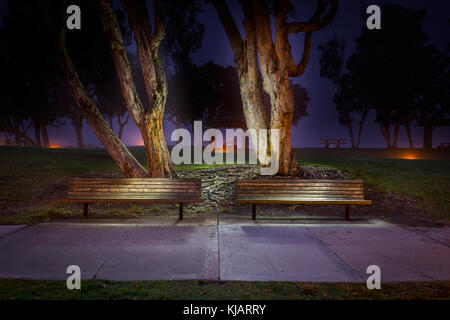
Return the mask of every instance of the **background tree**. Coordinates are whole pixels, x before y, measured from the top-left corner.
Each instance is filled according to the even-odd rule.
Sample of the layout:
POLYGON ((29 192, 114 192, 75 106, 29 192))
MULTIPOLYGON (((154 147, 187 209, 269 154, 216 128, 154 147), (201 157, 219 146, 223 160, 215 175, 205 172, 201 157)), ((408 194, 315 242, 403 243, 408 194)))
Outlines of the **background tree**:
MULTIPOLYGON (((166 34, 161 44, 161 54, 168 77, 169 89, 170 94, 168 98, 166 109, 166 119, 173 123, 179 129, 183 124, 191 127, 194 120, 201 119, 194 116, 198 110, 198 106, 192 104, 186 105, 180 102, 182 101, 187 102, 188 98, 184 96, 189 94, 193 72, 198 72, 203 70, 197 70, 192 61, 191 55, 201 48, 205 29, 202 23, 197 21, 197 16, 203 9, 203 1, 195 0, 189 1, 170 0, 162 2, 162 9, 164 13, 164 18, 166 34)), ((204 95, 209 95, 205 89, 204 95)))
POLYGON ((330 80, 336 87, 336 92, 333 98, 334 103, 338 112, 338 119, 340 124, 346 127, 349 133, 352 148, 359 148, 360 144, 362 131, 365 120, 370 110, 370 102, 367 98, 367 90, 360 85, 359 78, 362 74, 358 72, 359 57, 355 55, 349 58, 347 65, 347 70, 344 74, 344 59, 345 41, 334 38, 319 46, 321 72, 321 76, 330 80), (357 136, 355 139, 353 124, 355 115, 359 117, 359 124, 357 128, 357 136))
POLYGON ((438 62, 436 48, 429 44, 429 36, 422 31, 423 20, 426 15, 426 10, 415 10, 396 5, 386 4, 383 8, 383 28, 379 30, 368 30, 364 28, 361 35, 356 41, 357 49, 352 58, 358 62, 353 65, 352 70, 357 76, 357 82, 370 99, 376 112, 376 120, 380 125, 381 131, 388 148, 396 148, 398 144, 398 134, 400 126, 405 126, 408 135, 410 147, 413 147, 410 125, 418 117, 422 119, 433 113, 433 108, 439 104, 432 97, 440 77, 433 73, 438 62), (424 102, 426 96, 429 100, 428 104, 424 102), (423 106, 419 112, 419 105, 423 106))
POLYGON ((48 47, 49 41, 46 37, 46 31, 43 27, 27 2, 8 1, 8 13, 4 20, 4 25, 0 31, 0 62, 2 66, 0 96, 2 110, 1 115, 1 131, 13 136, 17 145, 48 147, 50 143, 47 130, 49 126, 58 126, 64 124, 60 120, 62 114, 57 105, 56 94, 59 79, 56 71, 55 58, 54 52, 48 47), (32 127, 34 134, 34 140, 29 132, 32 127))

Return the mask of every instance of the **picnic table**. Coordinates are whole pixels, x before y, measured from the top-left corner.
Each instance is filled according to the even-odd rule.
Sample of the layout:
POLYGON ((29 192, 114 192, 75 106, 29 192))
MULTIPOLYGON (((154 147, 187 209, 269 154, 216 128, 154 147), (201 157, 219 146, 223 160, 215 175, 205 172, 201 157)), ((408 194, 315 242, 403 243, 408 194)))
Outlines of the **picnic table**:
POLYGON ((437 148, 438 150, 443 151, 450 151, 450 143, 446 142, 443 142, 439 144, 437 148))
POLYGON ((329 138, 327 139, 321 139, 320 142, 325 145, 325 149, 329 149, 331 144, 336 146, 336 149, 340 149, 340 148, 342 144, 346 144, 345 139, 337 138, 329 138))

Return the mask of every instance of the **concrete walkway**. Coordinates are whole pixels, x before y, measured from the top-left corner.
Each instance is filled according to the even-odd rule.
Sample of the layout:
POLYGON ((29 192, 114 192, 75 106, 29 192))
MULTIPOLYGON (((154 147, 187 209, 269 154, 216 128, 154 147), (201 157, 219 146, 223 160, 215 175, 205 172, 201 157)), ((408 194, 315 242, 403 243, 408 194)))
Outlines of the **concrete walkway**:
POLYGON ((173 218, 129 219, 94 219, 84 220, 70 219, 30 226, 0 226, 0 278, 51 279, 67 279, 66 267, 73 264, 80 266, 83 279, 93 278, 115 280, 155 280, 188 279, 274 281, 349 282, 364 282, 367 277, 366 270, 369 265, 380 265, 382 281, 415 281, 450 280, 450 229, 414 228, 401 228, 379 220, 357 219, 347 222, 340 219, 259 219, 255 222, 247 219, 207 219, 188 217, 180 222, 173 218))

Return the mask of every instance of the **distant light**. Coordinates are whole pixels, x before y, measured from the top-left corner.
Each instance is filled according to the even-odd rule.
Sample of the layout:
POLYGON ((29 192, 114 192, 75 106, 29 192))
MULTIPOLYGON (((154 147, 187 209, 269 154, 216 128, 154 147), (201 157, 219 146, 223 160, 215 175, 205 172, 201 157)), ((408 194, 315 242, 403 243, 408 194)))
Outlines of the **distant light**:
POLYGON ((413 154, 406 154, 402 156, 400 156, 401 159, 410 160, 415 160, 420 159, 417 155, 413 154))
POLYGON ((48 146, 50 147, 48 148, 54 149, 61 148, 61 146, 56 144, 52 144, 48 146))

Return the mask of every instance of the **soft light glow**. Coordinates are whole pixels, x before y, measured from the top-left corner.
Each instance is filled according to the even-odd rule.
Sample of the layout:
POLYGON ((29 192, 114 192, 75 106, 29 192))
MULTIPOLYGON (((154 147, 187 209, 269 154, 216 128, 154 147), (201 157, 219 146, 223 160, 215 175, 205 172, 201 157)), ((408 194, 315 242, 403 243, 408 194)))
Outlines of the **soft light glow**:
POLYGON ((405 154, 399 157, 402 159, 411 160, 421 159, 416 155, 416 154, 408 153, 409 154, 405 154))
POLYGON ((61 148, 61 146, 56 144, 51 144, 50 143, 49 148, 56 149, 54 148, 58 149, 56 148, 61 148))

